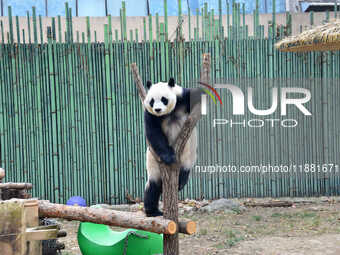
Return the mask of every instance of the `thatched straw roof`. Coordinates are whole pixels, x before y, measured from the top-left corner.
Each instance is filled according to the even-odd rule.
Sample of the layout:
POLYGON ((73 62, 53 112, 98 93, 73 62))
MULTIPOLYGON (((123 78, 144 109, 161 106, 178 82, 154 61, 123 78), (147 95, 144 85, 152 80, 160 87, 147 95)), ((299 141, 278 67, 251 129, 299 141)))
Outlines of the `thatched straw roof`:
POLYGON ((296 52, 307 51, 319 51, 340 50, 340 20, 335 20, 331 22, 324 25, 319 26, 309 30, 305 31, 298 35, 286 38, 275 44, 276 48, 282 51, 292 51, 296 52))

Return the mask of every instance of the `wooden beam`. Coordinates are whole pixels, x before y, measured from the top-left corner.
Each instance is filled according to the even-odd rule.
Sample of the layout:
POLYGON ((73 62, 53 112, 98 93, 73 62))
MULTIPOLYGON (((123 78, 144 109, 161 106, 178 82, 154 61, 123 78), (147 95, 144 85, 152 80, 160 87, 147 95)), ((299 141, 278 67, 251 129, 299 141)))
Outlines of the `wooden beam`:
POLYGON ((27 189, 25 190, 29 189, 32 189, 32 184, 30 183, 14 183, 8 182, 10 183, 0 183, 0 189, 27 189))
POLYGON ((62 218, 70 220, 76 220, 85 222, 89 222, 108 225, 111 226, 116 226, 126 228, 132 228, 158 233, 162 233, 171 235, 177 232, 177 224, 173 221, 165 219, 161 217, 146 217, 143 215, 137 213, 117 211, 106 209, 102 209, 85 207, 75 206, 71 206, 60 204, 54 204, 47 201, 39 201, 39 216, 42 217, 58 218, 62 218))
MULTIPOLYGON (((161 217, 146 217, 138 213, 115 211, 116 210, 71 206, 50 203, 47 201, 39 201, 39 215, 43 217, 51 217, 62 218, 72 220, 84 221, 113 226, 118 226, 128 228, 135 228, 157 233, 163 233, 167 232, 170 234, 176 232, 177 226, 174 221, 166 220, 161 217), (129 223, 129 218, 133 218, 132 223, 129 223), (125 215, 127 217, 121 217, 121 215, 125 215), (123 223, 122 220, 126 220, 123 223), (145 226, 141 225, 145 224, 145 226)), ((190 220, 180 220, 178 229, 179 233, 188 234, 190 235, 196 232, 196 223, 190 220)))
POLYGON ((45 240, 56 239, 58 235, 58 230, 55 225, 54 227, 53 225, 51 226, 41 226, 29 228, 27 228, 25 233, 27 242, 28 241, 34 241, 45 240))
POLYGON ((244 205, 250 207, 289 207, 293 206, 293 202, 289 201, 270 201, 266 202, 244 202, 244 205))

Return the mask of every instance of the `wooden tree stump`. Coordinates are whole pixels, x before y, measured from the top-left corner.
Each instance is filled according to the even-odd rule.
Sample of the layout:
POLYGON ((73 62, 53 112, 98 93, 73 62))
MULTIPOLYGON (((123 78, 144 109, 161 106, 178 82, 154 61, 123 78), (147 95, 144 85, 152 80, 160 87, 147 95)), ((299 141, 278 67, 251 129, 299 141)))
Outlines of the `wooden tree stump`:
POLYGON ((26 191, 32 189, 32 184, 30 183, 14 183, 10 182, 8 183, 0 183, 0 200, 7 200, 13 198, 27 199, 31 197, 31 195, 26 191))
MULTIPOLYGON (((180 167, 178 163, 181 154, 182 154, 184 147, 197 123, 200 118, 201 104, 197 104, 192 110, 188 118, 185 123, 181 132, 177 138, 174 146, 174 150, 177 158, 176 163, 169 166, 163 163, 148 142, 150 150, 158 162, 162 173, 163 193, 163 210, 164 218, 174 221, 178 224, 178 182, 180 167)), ((165 234, 163 238, 164 255, 179 255, 179 247, 178 232, 173 235, 165 234)), ((146 95, 146 93, 139 74, 138 69, 134 62, 131 66, 132 73, 135 81, 142 104, 146 95)), ((201 81, 207 83, 210 81, 210 54, 203 54, 203 64, 201 72, 201 81)))

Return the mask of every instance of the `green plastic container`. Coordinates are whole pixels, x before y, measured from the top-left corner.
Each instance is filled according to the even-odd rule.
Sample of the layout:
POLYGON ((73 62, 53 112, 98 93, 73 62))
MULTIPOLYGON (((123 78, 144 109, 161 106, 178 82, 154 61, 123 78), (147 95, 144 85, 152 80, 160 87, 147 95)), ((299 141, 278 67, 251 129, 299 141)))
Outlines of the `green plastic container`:
POLYGON ((163 254, 163 235, 140 230, 130 229, 121 232, 113 231, 106 225, 90 223, 80 223, 78 231, 78 244, 83 255, 123 255, 125 247, 126 245, 126 255, 150 255, 163 254))

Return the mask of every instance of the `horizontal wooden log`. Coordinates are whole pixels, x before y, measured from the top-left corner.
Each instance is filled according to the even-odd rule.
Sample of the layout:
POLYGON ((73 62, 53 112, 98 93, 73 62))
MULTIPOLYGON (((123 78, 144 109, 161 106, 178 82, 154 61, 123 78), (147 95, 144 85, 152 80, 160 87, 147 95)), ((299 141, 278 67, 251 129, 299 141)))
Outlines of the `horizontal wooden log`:
POLYGON ((270 201, 266 202, 244 202, 244 205, 250 207, 291 207, 293 204, 293 202, 287 201, 270 201))
POLYGON ((106 209, 102 209, 85 207, 75 206, 71 206, 59 204, 54 204, 47 201, 39 201, 39 216, 42 217, 58 218, 62 218, 70 220, 76 220, 85 222, 89 222, 108 225, 111 226, 116 226, 126 228, 132 228, 158 233, 171 234, 175 234, 177 230, 177 224, 173 221, 165 219, 161 217, 146 217, 138 213, 117 211, 106 209))
POLYGON ((14 183, 10 182, 8 183, 0 183, 0 189, 32 189, 32 184, 30 183, 14 183))
POLYGON ((26 235, 26 240, 31 241, 47 240, 51 239, 55 239, 57 238, 58 230, 56 226, 53 226, 52 228, 49 226, 39 226, 37 227, 27 228, 25 233, 26 235))
POLYGON ((1 198, 4 200, 8 200, 14 198, 22 199, 26 199, 31 198, 31 194, 27 193, 25 189, 1 189, 2 191, 1 198))
POLYGON ((58 234, 57 235, 58 238, 65 237, 67 236, 67 232, 64 230, 59 230, 58 234))

